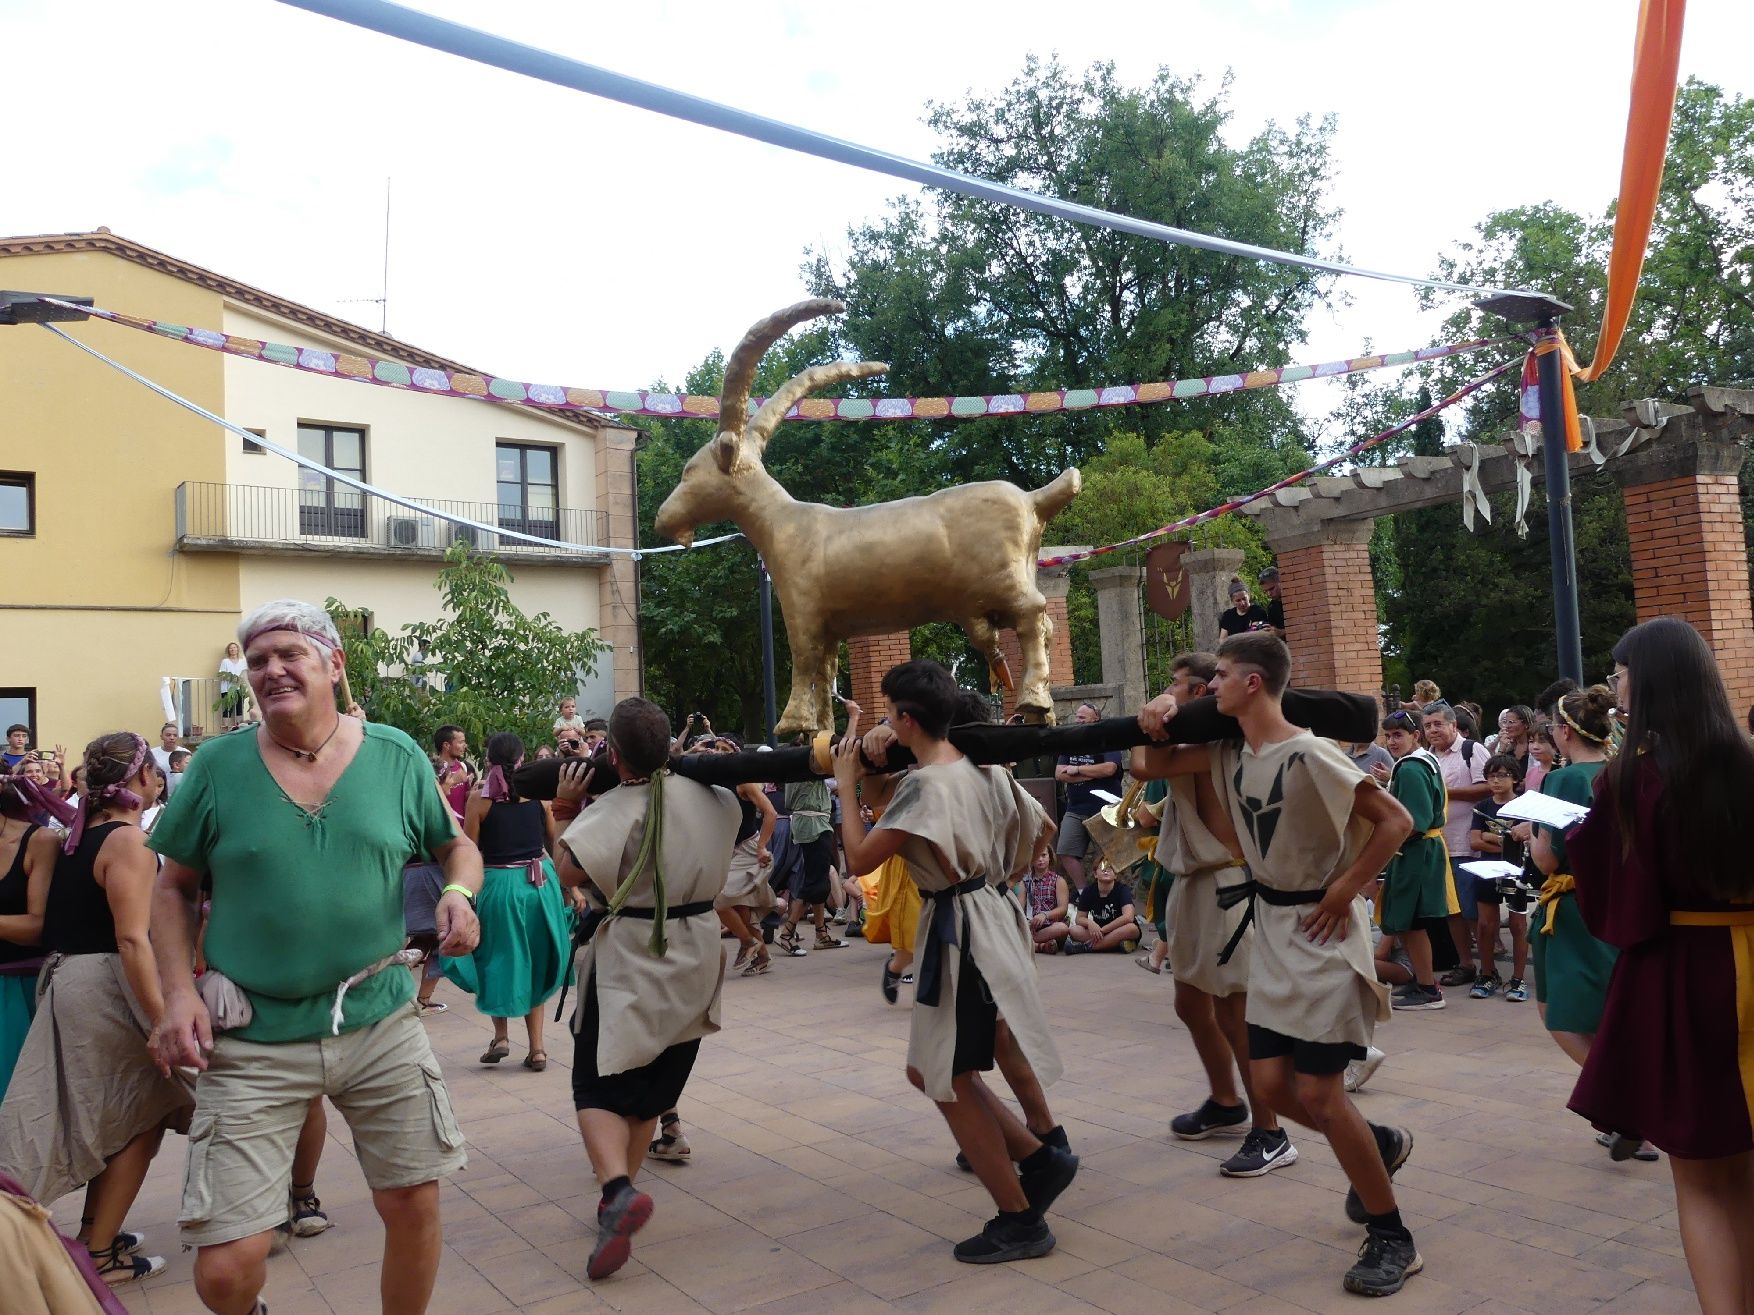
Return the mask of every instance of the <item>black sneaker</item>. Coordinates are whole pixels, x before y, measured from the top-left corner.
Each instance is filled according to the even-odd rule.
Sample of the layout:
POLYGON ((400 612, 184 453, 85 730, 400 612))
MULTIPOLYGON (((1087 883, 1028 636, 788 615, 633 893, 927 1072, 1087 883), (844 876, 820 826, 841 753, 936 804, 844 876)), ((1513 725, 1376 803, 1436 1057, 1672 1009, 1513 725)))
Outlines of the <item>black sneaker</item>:
POLYGON ((1469 992, 1471 999, 1489 999, 1500 990, 1503 984, 1494 970, 1483 977, 1478 977, 1469 992))
POLYGON ((1063 1191, 1070 1185, 1079 1168, 1079 1158, 1068 1151, 1044 1142, 1048 1158, 1042 1166, 1033 1171, 1023 1170, 1020 1174, 1021 1185, 1029 1206, 1039 1214, 1044 1214, 1063 1191))
POLYGON ((1411 1237, 1394 1237, 1375 1228, 1369 1228, 1360 1249, 1358 1262, 1343 1276, 1343 1287, 1350 1293, 1375 1297, 1392 1295, 1401 1289, 1407 1278, 1421 1270, 1423 1262, 1411 1237))
POLYGON ((974 1264, 994 1264, 1045 1256, 1055 1248, 1056 1240, 1044 1221, 1038 1217, 1031 1223, 1001 1215, 988 1221, 980 1233, 955 1245, 952 1254, 958 1262, 974 1264))
MULTIPOLYGON (((1370 1125, 1377 1141, 1379 1151, 1391 1179, 1409 1157, 1413 1146, 1413 1135, 1409 1129, 1370 1125)), ((1344 1205, 1346 1215, 1354 1224, 1367 1225, 1369 1217, 1355 1188, 1349 1188, 1344 1205)))
POLYGON ((1185 1140, 1201 1140, 1218 1133, 1240 1130, 1249 1120, 1249 1111, 1246 1104, 1225 1107, 1208 1098, 1197 1111, 1176 1116, 1171 1122, 1171 1131, 1177 1138, 1185 1140))
POLYGON ((1392 1008, 1396 1010, 1441 1010, 1447 1006, 1442 990, 1437 986, 1424 987, 1414 983, 1410 983, 1393 993, 1391 1000, 1392 1008))
POLYGON ((890 970, 891 958, 885 956, 882 965, 881 991, 886 1002, 892 1005, 896 1003, 898 998, 898 988, 902 979, 900 974, 894 973, 890 970))
POLYGON ((1238 1152, 1220 1164, 1219 1171, 1224 1177, 1249 1178, 1263 1176, 1276 1169, 1288 1166, 1298 1161, 1298 1152, 1283 1129, 1270 1129, 1252 1128, 1238 1152))

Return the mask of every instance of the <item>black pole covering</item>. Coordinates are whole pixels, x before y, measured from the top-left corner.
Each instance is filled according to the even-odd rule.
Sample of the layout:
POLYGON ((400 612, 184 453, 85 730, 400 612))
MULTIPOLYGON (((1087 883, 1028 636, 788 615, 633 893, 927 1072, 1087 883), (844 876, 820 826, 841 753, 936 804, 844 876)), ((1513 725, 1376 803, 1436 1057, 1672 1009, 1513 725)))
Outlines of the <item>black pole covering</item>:
MULTIPOLYGON (((1013 762, 1036 755, 1093 754, 1151 744, 1194 744, 1241 738, 1241 728, 1234 719, 1218 712, 1215 698, 1208 696, 1183 704, 1166 728, 1166 740, 1153 741, 1132 717, 1056 726, 973 723, 950 728, 949 741, 973 761, 984 764, 1013 762)), ((729 787, 747 783, 786 783, 818 779, 810 747, 800 746, 764 751, 675 755, 668 764, 676 774, 704 783, 729 787)), ((1371 743, 1378 732, 1379 704, 1370 696, 1323 690, 1291 689, 1283 697, 1285 717, 1324 738, 1371 743)), ((513 774, 513 787, 522 798, 553 799, 563 758, 528 762, 513 774)), ((597 755, 590 794, 601 794, 619 782, 604 750, 597 755)), ((912 764, 912 754, 894 745, 884 767, 894 772, 912 764)))

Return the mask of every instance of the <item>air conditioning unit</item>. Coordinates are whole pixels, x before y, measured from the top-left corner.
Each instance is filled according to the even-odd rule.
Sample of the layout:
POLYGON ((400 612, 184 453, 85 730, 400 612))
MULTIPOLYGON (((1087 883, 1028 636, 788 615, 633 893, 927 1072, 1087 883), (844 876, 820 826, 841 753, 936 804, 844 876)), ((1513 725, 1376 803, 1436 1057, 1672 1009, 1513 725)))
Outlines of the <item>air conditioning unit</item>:
POLYGON ((453 544, 462 543, 477 551, 483 551, 491 547, 490 536, 472 526, 452 523, 449 527, 449 542, 453 544))
POLYGON ((386 541, 389 546, 400 548, 431 548, 436 546, 435 524, 428 518, 406 516, 386 517, 386 541))

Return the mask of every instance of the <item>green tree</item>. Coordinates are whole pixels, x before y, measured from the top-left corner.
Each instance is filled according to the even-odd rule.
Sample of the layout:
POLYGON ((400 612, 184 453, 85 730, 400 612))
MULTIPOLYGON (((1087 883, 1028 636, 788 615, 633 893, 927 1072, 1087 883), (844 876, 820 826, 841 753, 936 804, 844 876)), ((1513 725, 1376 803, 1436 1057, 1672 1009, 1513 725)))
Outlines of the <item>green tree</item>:
POLYGON ((339 625, 353 623, 345 654, 353 694, 371 719, 397 726, 424 744, 440 724, 461 725, 476 746, 494 732, 514 731, 533 747, 549 738, 558 698, 576 690, 578 677, 590 673, 603 646, 593 631, 568 632, 545 612, 527 617, 510 598, 511 572, 500 562, 457 543, 448 550, 435 584, 443 600, 443 613, 437 621, 407 623, 396 636, 377 628, 361 634, 355 609, 331 597, 325 605, 339 625))
MULTIPOLYGON (((1578 405, 1585 414, 1614 415, 1630 400, 1647 397, 1678 401, 1696 384, 1745 384, 1754 377, 1754 162, 1754 102, 1691 78, 1679 91, 1665 175, 1637 302, 1614 364, 1598 381, 1578 386, 1578 405)), ((1453 506, 1399 516, 1378 538, 1393 536, 1396 579, 1379 574, 1391 670, 1407 678, 1428 676, 1487 705, 1526 700, 1553 679, 1554 653, 1545 512, 1538 485, 1526 541, 1514 535, 1508 498, 1494 499, 1494 522, 1467 535, 1453 506)), ((1438 276, 1472 285, 1539 288, 1577 307, 1567 320, 1578 351, 1587 356, 1602 312, 1614 209, 1589 218, 1548 204, 1495 212, 1480 223, 1474 237, 1438 261, 1438 276)), ((1572 483, 1586 677, 1601 678, 1613 640, 1634 620, 1623 508, 1611 480, 1596 474, 1572 483)), ((1491 443, 1515 425, 1518 382, 1513 374, 1477 394, 1458 411, 1457 435, 1491 443)), ((1483 367, 1481 357, 1441 361, 1423 373, 1425 388, 1443 394, 1483 367)), ((1461 307, 1444 323, 1443 340, 1503 332, 1504 324, 1461 307)), ((1374 392, 1360 409, 1411 413, 1410 385, 1374 392)), ((1754 524, 1754 497, 1744 468, 1744 515, 1754 524)))
MULTIPOLYGON (((841 349, 891 363, 890 389, 914 394, 991 393, 1170 379, 1286 363, 1310 308, 1324 300, 1329 280, 1309 271, 1215 254, 1070 223, 936 191, 922 201, 896 201, 887 217, 851 230, 844 264, 815 252, 805 270, 814 292, 845 299, 853 311, 836 336, 841 349)), ((1213 92, 1161 69, 1145 87, 1125 87, 1110 64, 1095 64, 1081 76, 1031 57, 1016 80, 995 95, 930 106, 927 121, 943 141, 933 158, 949 167, 1064 198, 1272 247, 1316 253, 1329 241, 1337 214, 1330 202, 1332 120, 1300 119, 1290 131, 1271 124, 1239 147, 1225 142, 1228 82, 1213 92)), ((1138 431, 1152 447, 1166 434, 1191 428, 1208 432, 1224 491, 1300 460, 1304 426, 1289 402, 1274 389, 1136 410, 986 419, 932 427, 930 473, 945 481, 1002 477, 1029 486, 1095 454, 1110 431, 1138 431)))

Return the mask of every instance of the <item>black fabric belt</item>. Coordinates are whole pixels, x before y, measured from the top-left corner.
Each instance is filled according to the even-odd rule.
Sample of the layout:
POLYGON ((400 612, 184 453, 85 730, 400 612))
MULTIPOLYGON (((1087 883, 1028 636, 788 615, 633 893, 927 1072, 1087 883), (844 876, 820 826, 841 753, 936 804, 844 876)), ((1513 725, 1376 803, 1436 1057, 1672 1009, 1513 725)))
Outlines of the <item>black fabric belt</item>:
POLYGON ((939 1004, 942 966, 942 951, 959 943, 955 914, 957 897, 976 892, 989 884, 985 877, 975 877, 949 888, 921 894, 932 903, 932 914, 926 926, 924 943, 920 951, 915 996, 918 1003, 934 1007, 939 1004))
MULTIPOLYGON (((665 911, 666 919, 678 919, 696 916, 714 911, 714 902, 709 900, 670 906, 665 911)), ((652 907, 623 906, 615 915, 645 920, 654 920, 657 910, 652 907)))
POLYGON ((1326 894, 1325 888, 1289 891, 1263 885, 1252 879, 1242 883, 1218 888, 1217 901, 1220 908, 1227 910, 1247 899, 1249 905, 1236 929, 1220 953, 1218 962, 1221 967, 1229 962, 1253 920, 1256 900, 1278 907, 1298 906, 1319 903, 1326 894))

